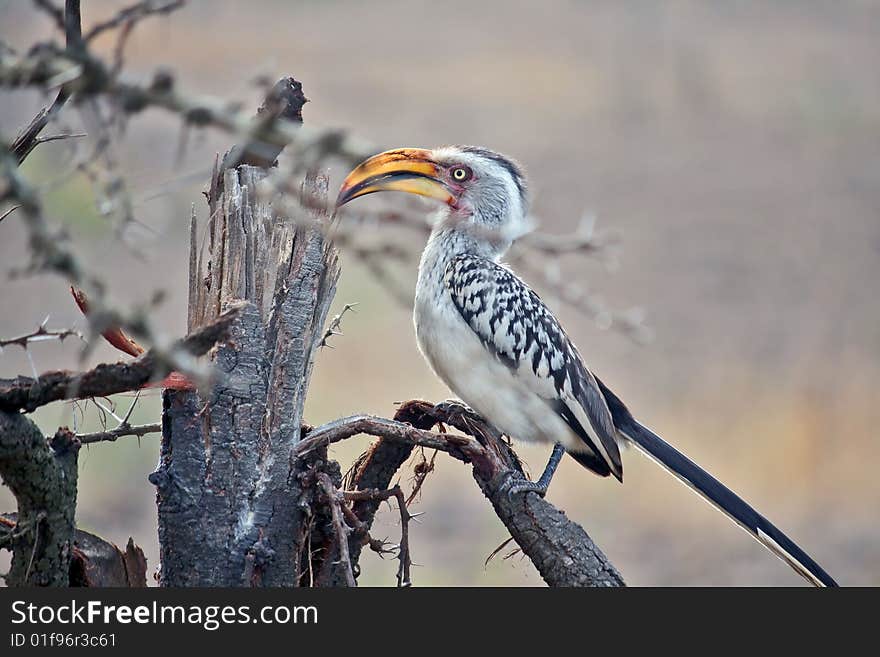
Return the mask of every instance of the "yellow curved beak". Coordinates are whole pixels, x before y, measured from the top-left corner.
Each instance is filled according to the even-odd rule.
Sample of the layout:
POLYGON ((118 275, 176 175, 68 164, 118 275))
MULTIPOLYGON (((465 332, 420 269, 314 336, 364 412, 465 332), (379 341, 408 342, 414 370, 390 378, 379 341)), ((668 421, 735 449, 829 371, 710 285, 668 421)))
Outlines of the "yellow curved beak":
POLYGON ((360 196, 382 191, 399 191, 434 198, 451 204, 456 197, 440 178, 440 167, 431 157, 430 151, 422 149, 400 148, 381 153, 366 160, 356 167, 345 179, 340 190, 336 203, 337 208, 360 196))

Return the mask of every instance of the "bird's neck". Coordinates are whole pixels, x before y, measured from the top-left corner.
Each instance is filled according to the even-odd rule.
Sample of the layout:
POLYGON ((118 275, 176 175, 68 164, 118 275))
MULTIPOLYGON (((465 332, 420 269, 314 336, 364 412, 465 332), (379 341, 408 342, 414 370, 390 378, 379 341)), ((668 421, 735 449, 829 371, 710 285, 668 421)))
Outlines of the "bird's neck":
POLYGON ((494 261, 498 261, 510 246, 510 241, 502 239, 498 233, 489 229, 482 228, 483 223, 476 223, 470 218, 461 217, 445 210, 437 219, 421 258, 420 267, 420 279, 428 279, 432 282, 441 283, 447 264, 456 257, 462 255, 473 255, 494 261))

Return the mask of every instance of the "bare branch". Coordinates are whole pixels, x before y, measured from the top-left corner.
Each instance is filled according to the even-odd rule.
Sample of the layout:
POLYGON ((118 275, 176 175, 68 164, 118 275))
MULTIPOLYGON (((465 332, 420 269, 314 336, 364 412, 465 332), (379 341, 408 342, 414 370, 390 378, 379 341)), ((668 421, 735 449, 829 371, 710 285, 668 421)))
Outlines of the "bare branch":
POLYGON ((22 57, 0 50, 0 86, 14 87, 27 86, 43 87, 57 84, 61 79, 72 92, 86 91, 91 95, 105 95, 130 115, 153 106, 179 115, 189 124, 200 127, 213 127, 242 136, 245 140, 292 148, 297 156, 297 163, 304 170, 311 168, 324 157, 334 155, 352 163, 358 162, 375 152, 375 147, 338 130, 314 129, 286 120, 274 120, 268 123, 260 117, 253 119, 245 111, 223 99, 190 94, 176 89, 173 76, 166 71, 158 72, 150 84, 145 86, 114 77, 106 64, 85 49, 73 52, 45 44, 22 57))
POLYGON ((135 23, 149 16, 156 15, 167 15, 185 4, 184 0, 173 0, 166 2, 157 2, 153 0, 143 0, 123 9, 108 20, 97 23, 84 35, 83 40, 88 43, 104 32, 129 24, 135 23))
POLYGON ((335 487, 327 474, 320 471, 317 475, 317 480, 324 492, 331 510, 333 527, 336 534, 336 543, 339 554, 339 560, 345 572, 347 585, 352 588, 357 585, 354 576, 349 551, 349 542, 348 538, 352 529, 346 525, 342 517, 344 503, 343 494, 335 487))
POLYGON ((640 345, 652 341, 652 331, 644 324, 644 313, 638 308, 621 311, 609 309, 601 298, 591 293, 577 282, 566 283, 561 280, 557 270, 553 269, 551 263, 545 263, 544 267, 535 266, 529 258, 519 258, 516 262, 519 270, 530 273, 530 278, 538 280, 538 285, 550 290, 562 302, 571 307, 592 321, 602 330, 614 329, 640 345))
POLYGON ((0 410, 30 412, 43 405, 63 399, 78 399, 103 396, 140 389, 149 382, 159 380, 173 370, 180 361, 203 355, 219 341, 225 339, 232 324, 246 304, 240 304, 231 307, 216 320, 175 343, 167 350, 153 348, 141 358, 131 362, 101 365, 84 373, 73 373, 61 371, 48 372, 35 379, 27 377, 18 377, 14 379, 0 379, 0 410))
POLYGON ((425 456, 424 448, 420 448, 420 461, 414 464, 413 469, 414 474, 413 479, 413 487, 409 495, 406 499, 406 504, 409 505, 417 498, 429 474, 434 471, 437 451, 433 451, 430 460, 425 456))
MULTIPOLYGON (((39 134, 54 117, 70 96, 69 90, 62 86, 51 105, 44 107, 16 137, 10 149, 20 165, 40 142, 38 138, 39 134)), ((72 48, 81 44, 81 35, 80 0, 66 0, 64 13, 49 0, 35 0, 36 6, 50 15, 58 27, 64 31, 68 49, 72 48)))
POLYGON ((356 302, 346 304, 340 312, 331 319, 322 339, 319 344, 319 347, 332 347, 328 342, 329 338, 335 335, 342 335, 341 328, 341 321, 346 312, 355 312, 354 307, 359 304, 356 302))
POLYGON ((36 342, 52 341, 56 340, 62 342, 68 337, 75 336, 81 340, 85 340, 80 332, 72 329, 47 329, 45 320, 38 328, 27 334, 12 338, 4 339, 0 337, 0 353, 2 353, 2 349, 8 346, 15 345, 27 350, 29 345, 36 342))
MULTIPOLYGON (((380 447, 386 440, 396 443, 431 447, 448 453, 459 460, 472 463, 474 478, 521 549, 532 561, 548 584, 562 586, 623 586, 622 577, 581 527, 544 499, 532 494, 507 495, 503 484, 510 476, 523 477, 518 459, 496 430, 474 415, 450 404, 435 406, 423 401, 410 401, 400 406, 423 427, 442 422, 468 434, 474 438, 449 434, 438 434, 400 422, 362 415, 335 421, 314 429, 299 445, 300 453, 361 433, 381 436, 380 447)), ((381 468, 382 464, 371 458, 370 468, 381 468)), ((362 523, 369 525, 371 518, 358 515, 362 523)))
MULTIPOLYGON (((520 240, 520 244, 531 250, 550 256, 557 256, 576 253, 595 256, 608 257, 610 251, 619 245, 619 236, 612 233, 597 233, 595 229, 595 217, 591 215, 584 215, 575 231, 566 234, 552 235, 538 231, 527 234, 520 240)), ((531 218, 532 223, 537 224, 538 220, 531 218)))
MULTIPOLYGON (((244 136, 247 144, 261 144, 272 148, 292 144, 294 168, 301 171, 330 154, 357 161, 376 149, 333 131, 316 131, 286 120, 275 120, 272 113, 251 120, 241 111, 218 99, 199 98, 176 91, 172 77, 166 73, 158 74, 150 86, 144 87, 118 80, 104 71, 102 62, 86 53, 84 62, 71 62, 63 51, 16 59, 10 55, 0 58, 0 84, 37 84, 51 79, 69 70, 72 63, 79 68, 70 75, 93 93, 106 94, 127 112, 135 112, 151 106, 160 107, 179 114, 189 123, 201 126, 211 125, 244 136)), ((585 220, 572 235, 551 236, 535 233, 522 238, 520 248, 531 252, 554 257, 566 254, 595 255, 607 260, 617 238, 594 234, 592 221, 585 220)), ((625 335, 639 342, 647 341, 650 337, 639 312, 611 312, 593 296, 578 288, 570 286, 559 295, 561 300, 587 315, 600 326, 618 329, 625 335)), ((349 247, 393 298, 404 307, 411 307, 411 295, 397 284, 386 263, 387 248, 380 253, 365 247, 349 247)), ((266 181, 269 193, 285 192, 294 196, 298 202, 308 206, 308 200, 302 198, 294 181, 296 171, 277 171, 266 181)), ((425 232, 431 228, 424 218, 401 213, 374 214, 373 219, 387 225, 406 226, 425 232)), ((347 247, 348 230, 336 225, 333 237, 343 249, 347 247)), ((547 272, 537 272, 546 285, 548 277, 547 272)), ((351 219, 346 212, 346 223, 351 219)), ((233 160, 241 158, 240 152, 233 160)))
MULTIPOLYGON (((399 545, 395 547, 398 554, 399 566, 397 577, 398 587, 412 587, 411 572, 412 561, 409 543, 409 522, 419 514, 414 515, 409 513, 405 496, 399 485, 396 485, 387 490, 371 489, 364 489, 353 491, 347 491, 343 493, 345 499, 353 501, 368 501, 378 502, 385 501, 393 497, 397 500, 401 526, 401 539, 399 545)), ((382 555, 388 552, 384 541, 374 545, 371 540, 371 549, 382 555)))
POLYGON ((36 8, 48 15, 56 25, 57 28, 63 32, 65 29, 65 23, 64 10, 57 6, 50 0, 33 0, 36 8))
POLYGON ((56 141, 88 137, 86 133, 64 133, 36 138, 36 144, 41 144, 56 141))
MULTIPOLYGON (((651 341, 652 331, 645 325, 644 312, 637 308, 621 311, 609 309, 599 296, 591 293, 580 283, 562 281, 559 258, 567 255, 597 258, 606 268, 616 264, 619 236, 611 232, 597 233, 593 216, 586 215, 574 232, 556 235, 535 231, 522 236, 515 242, 507 260, 512 267, 528 274, 529 279, 595 323, 602 330, 612 329, 640 345, 651 341)), ((424 216, 393 211, 355 212, 343 208, 337 211, 336 221, 328 233, 336 245, 359 260, 386 292, 403 308, 412 308, 412 290, 402 286, 388 266, 388 262, 410 262, 418 259, 418 248, 407 248, 383 240, 376 245, 361 245, 361 235, 383 229, 410 229, 425 235, 430 234, 431 224, 424 216)), ((288 211, 295 212, 296 203, 308 206, 309 201, 296 194, 288 182, 284 182, 279 171, 272 182, 278 187, 269 187, 266 193, 282 190, 295 201, 287 203, 288 211)), ((505 238, 503 231, 486 226, 468 225, 462 227, 484 238, 493 239, 505 238)), ((533 226, 538 222, 530 217, 533 226)))
POLYGON ((122 424, 114 429, 105 431, 83 434, 76 434, 81 444, 88 444, 106 441, 112 442, 123 436, 132 436, 141 437, 148 434, 157 433, 161 433, 162 429, 161 424, 157 423, 140 425, 131 425, 124 421, 122 424))
POLYGON ((367 434, 398 442, 435 449, 445 452, 464 462, 470 462, 474 459, 490 458, 476 440, 461 435, 436 433, 419 429, 404 423, 369 415, 355 415, 329 422, 313 429, 299 444, 294 453, 296 457, 300 457, 319 447, 323 447, 360 434, 367 434))

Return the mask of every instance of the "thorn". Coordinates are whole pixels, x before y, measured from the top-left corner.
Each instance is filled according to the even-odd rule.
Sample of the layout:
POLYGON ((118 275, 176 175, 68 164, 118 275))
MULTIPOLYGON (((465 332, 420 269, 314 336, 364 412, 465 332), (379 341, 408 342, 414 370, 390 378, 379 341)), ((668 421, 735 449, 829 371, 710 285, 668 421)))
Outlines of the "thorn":
POLYGON ((7 210, 2 214, 0 214, 0 222, 1 222, 7 217, 15 211, 21 207, 21 205, 13 205, 7 210))
POLYGON ((38 379, 39 375, 36 369, 34 361, 31 355, 30 350, 26 349, 25 348, 25 352, 33 373, 34 379, 38 379))
POLYGON ((138 401, 141 390, 136 390, 134 398, 122 422, 119 426, 127 425, 129 420, 136 405, 138 401))
POLYGON ((586 211, 581 217, 578 227, 577 232, 580 236, 590 239, 594 233, 596 218, 595 214, 586 211))
POLYGON ((103 406, 96 398, 92 401, 100 408, 105 412, 112 416, 116 421, 120 423, 120 425, 124 424, 124 420, 121 419, 114 411, 107 407, 103 406))

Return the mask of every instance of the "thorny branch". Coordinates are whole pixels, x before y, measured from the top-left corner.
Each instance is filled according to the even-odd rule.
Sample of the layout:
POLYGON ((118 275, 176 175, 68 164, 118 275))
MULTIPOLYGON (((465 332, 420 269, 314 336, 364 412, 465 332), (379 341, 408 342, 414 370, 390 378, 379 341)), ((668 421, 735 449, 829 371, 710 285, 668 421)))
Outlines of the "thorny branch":
POLYGON ((349 554, 349 535, 352 530, 344 521, 342 508, 344 504, 344 499, 342 494, 333 484, 330 478, 326 473, 320 472, 317 476, 317 480, 323 491, 330 507, 332 516, 332 522, 336 536, 336 543, 339 554, 339 559, 345 571, 346 577, 346 582, 349 587, 355 587, 356 583, 349 554))
POLYGON ((30 344, 38 342, 51 341, 56 340, 62 342, 67 338, 74 336, 82 340, 83 336, 79 331, 71 329, 47 329, 46 326, 49 316, 40 324, 38 328, 26 334, 12 338, 0 339, 0 354, 4 348, 13 345, 18 346, 26 350, 30 344))
POLYGON ((411 491, 406 500, 407 505, 411 504, 418 496, 429 474, 434 471, 437 451, 433 451, 430 460, 426 457, 424 448, 420 448, 419 456, 420 460, 415 463, 413 467, 413 486, 411 491))
MULTIPOLYGON (((14 154, 18 164, 22 163, 37 145, 47 140, 40 140, 38 136, 64 105, 70 96, 70 91, 62 85, 51 105, 44 107, 16 137, 10 149, 14 154)), ((68 48, 80 47, 82 37, 80 10, 80 0, 66 0, 64 12, 59 9, 49 0, 35 0, 37 7, 50 15, 59 27, 65 34, 68 48)))
POLYGON ((112 364, 102 364, 84 373, 73 373, 61 371, 49 372, 36 378, 20 377, 13 379, 0 379, 0 410, 31 412, 42 405, 64 399, 100 397, 139 389, 151 381, 159 380, 173 370, 182 361, 194 368, 193 357, 204 355, 219 341, 225 339, 232 324, 242 310, 243 304, 231 307, 216 320, 173 344, 169 350, 153 348, 138 360, 112 364))
MULTIPOLYGON (((467 434, 437 433, 402 422, 364 415, 345 418, 314 428, 300 444, 296 454, 301 455, 314 449, 363 433, 380 437, 379 447, 385 441, 404 445, 429 447, 446 452, 460 461, 472 464, 474 477, 502 521, 525 554, 531 559, 547 583, 552 586, 623 586, 623 578, 581 527, 567 518, 547 501, 529 493, 509 496, 502 485, 508 478, 524 476, 519 460, 497 431, 471 412, 455 404, 434 405, 420 400, 403 403, 397 413, 419 419, 421 427, 441 422, 467 434)), ((365 467, 382 469, 383 465, 374 458, 365 467)), ((359 515, 359 521, 368 527, 373 518, 359 515)), ((347 499, 357 501, 360 497, 346 492, 347 499)), ((406 500, 402 493, 399 499, 405 509, 406 500)))
MULTIPOLYGON (((344 499, 351 501, 363 501, 368 500, 378 502, 386 501, 393 497, 397 500, 401 527, 401 539, 399 544, 395 546, 398 554, 399 566, 397 576, 398 587, 407 587, 412 586, 411 573, 412 560, 409 544, 409 522, 416 518, 418 514, 411 514, 408 509, 406 497, 398 484, 387 490, 371 489, 342 492, 344 499)), ((380 555, 387 552, 384 543, 380 543, 378 550, 374 548, 380 555)))
POLYGON ((367 434, 393 441, 443 451, 464 462, 491 458, 475 439, 460 435, 437 433, 416 428, 408 424, 375 416, 363 414, 338 419, 315 428, 300 442, 295 451, 295 457, 301 457, 314 449, 332 444, 360 434, 367 434))
POLYGON ((331 319, 319 345, 321 347, 333 348, 328 341, 332 336, 342 335, 341 328, 341 321, 345 314, 350 311, 355 313, 354 308, 358 303, 347 303, 340 312, 331 319))
POLYGON ((129 115, 154 107, 179 115, 189 124, 198 127, 214 127, 247 139, 255 138, 266 143, 288 147, 297 158, 302 169, 311 168, 326 156, 335 155, 354 164, 374 152, 375 148, 341 131, 315 129, 288 121, 274 121, 268 126, 265 121, 254 119, 243 109, 220 98, 194 95, 177 89, 173 75, 167 71, 158 71, 148 86, 111 76, 106 64, 85 49, 74 51, 43 43, 22 57, 0 50, 0 86, 15 87, 49 87, 63 80, 72 92, 90 96, 105 96, 111 99, 129 115))
MULTIPOLYGON (((98 24, 82 37, 78 0, 68 0, 64 15, 49 0, 38 3, 39 8, 49 13, 58 25, 66 28, 67 46, 64 50, 51 43, 38 44, 22 62, 5 49, 0 49, 0 86, 63 87, 53 106, 34 119, 5 156, 0 152, 0 200, 12 205, 7 214, 18 208, 28 232, 31 263, 28 272, 48 271, 59 274, 88 294, 97 318, 110 312, 103 303, 103 284, 81 264, 63 233, 53 229, 44 215, 37 192, 17 171, 17 166, 39 140, 38 134, 64 101, 75 92, 98 130, 95 157, 106 151, 111 137, 93 100, 103 96, 125 116, 150 106, 163 107, 180 115, 188 125, 203 126, 213 125, 243 136, 248 144, 258 135, 260 142, 283 146, 298 138, 302 148, 315 162, 333 153, 354 162, 372 150, 338 132, 299 130, 286 114, 268 106, 256 119, 250 120, 242 110, 221 99, 213 98, 204 99, 177 93, 171 73, 158 72, 149 87, 122 81, 118 75, 125 32, 120 36, 114 65, 108 65, 89 51, 88 44, 98 35, 117 27, 128 29, 143 17, 158 13, 167 13, 180 6, 181 2, 140 2, 118 12, 113 18, 98 24)), ((128 320, 116 314, 114 323, 153 343, 153 336, 143 314, 128 320)), ((107 194, 124 189, 121 178, 112 172, 104 187, 107 194)), ((131 202, 123 199, 126 219, 131 219, 131 202)))
POLYGON ((80 434, 76 434, 81 444, 88 444, 106 441, 116 441, 119 437, 130 436, 141 437, 148 434, 161 433, 162 429, 161 424, 157 423, 138 425, 131 425, 126 422, 113 429, 99 432, 80 434))
POLYGON ((176 0, 165 2, 157 2, 153 0, 145 0, 124 8, 111 18, 96 24, 83 36, 83 41, 90 42, 102 33, 115 28, 134 23, 148 16, 164 14, 166 15, 181 7, 185 4, 184 0, 176 0))
POLYGON ((0 215, 0 222, 7 218, 7 217, 22 206, 19 205, 12 205, 0 215))

